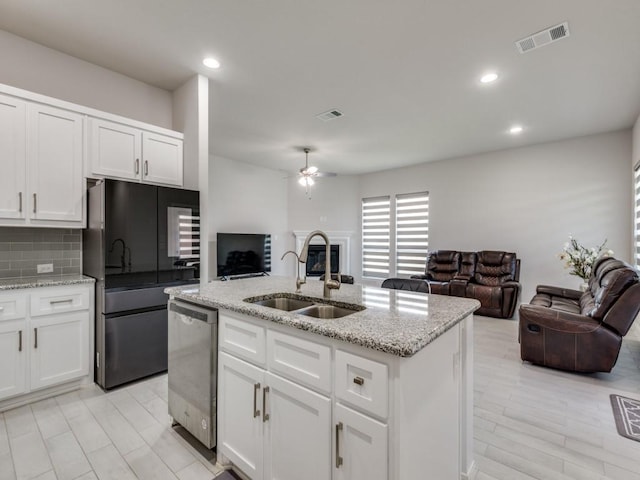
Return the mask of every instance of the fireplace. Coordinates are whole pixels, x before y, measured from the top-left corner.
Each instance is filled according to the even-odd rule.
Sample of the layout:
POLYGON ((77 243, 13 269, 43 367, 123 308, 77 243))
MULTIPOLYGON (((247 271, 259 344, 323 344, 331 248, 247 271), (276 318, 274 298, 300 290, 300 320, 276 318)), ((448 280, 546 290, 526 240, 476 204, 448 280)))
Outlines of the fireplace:
MULTIPOLYGON (((306 276, 319 276, 325 274, 325 265, 326 249, 325 245, 316 245, 310 244, 308 251, 308 256, 306 264, 306 276)), ((337 274, 340 270, 340 245, 330 245, 331 272, 337 274)))
MULTIPOLYGON (((351 240, 352 232, 348 231, 330 231, 328 230, 324 232, 328 235, 332 248, 332 255, 331 260, 333 273, 338 273, 350 275, 351 265, 351 240), (336 261, 336 255, 338 260, 336 261)), ((311 254, 312 250, 320 252, 323 259, 321 263, 324 268, 325 244, 322 238, 318 237, 311 238, 309 257, 311 254)), ((300 252, 307 237, 312 231, 293 231, 296 244, 295 251, 300 252)), ((321 275, 325 272, 315 272, 311 271, 313 265, 319 262, 311 263, 311 258, 309 258, 305 268, 308 276, 317 276, 321 275)), ((295 270, 292 270, 291 274, 295 274, 295 270)))

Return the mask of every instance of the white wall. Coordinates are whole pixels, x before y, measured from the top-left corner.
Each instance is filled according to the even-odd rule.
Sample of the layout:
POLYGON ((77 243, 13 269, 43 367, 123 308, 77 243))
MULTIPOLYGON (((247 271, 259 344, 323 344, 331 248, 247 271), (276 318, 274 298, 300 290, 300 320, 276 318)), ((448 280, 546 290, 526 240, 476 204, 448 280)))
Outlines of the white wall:
MULTIPOLYGON (((299 230, 308 231, 318 229, 328 232, 351 232, 351 265, 340 267, 343 274, 360 275, 360 189, 358 176, 342 176, 323 178, 318 179, 313 187, 309 187, 309 196, 294 176, 288 181, 289 191, 288 226, 291 232, 299 230)), ((295 240, 291 235, 288 249, 295 249, 295 240)), ((288 268, 287 273, 293 275, 296 270, 292 262, 288 268)))
MULTIPOLYGON (((210 216, 209 187, 208 181, 209 175, 209 122, 209 84, 208 79, 200 75, 195 75, 173 93, 173 126, 184 133, 183 170, 183 186, 187 189, 198 190, 200 194, 200 229, 202 241, 200 247, 200 257, 201 265, 206 266, 210 265, 209 239, 211 238, 211 229, 209 223, 210 216)), ((210 273, 208 268, 203 268, 200 273, 200 280, 203 285, 208 283, 210 273)))
POLYGON ((210 269, 211 279, 216 277, 216 247, 215 236, 218 232, 239 233, 267 233, 272 235, 272 274, 283 275, 290 273, 279 260, 283 253, 289 248, 288 243, 290 235, 287 228, 287 211, 288 199, 286 173, 279 171, 260 167, 211 155, 209 167, 209 228, 213 235, 209 244, 210 254, 210 269))
POLYGON ((115 114, 167 128, 172 128, 172 100, 170 92, 144 83, 131 78, 32 42, 4 31, 0 30, 0 57, 4 66, 0 69, 0 83, 115 114))
POLYGON ((419 165, 361 176, 361 197, 429 190, 430 194, 430 249, 479 250, 486 249, 515 251, 522 260, 521 281, 523 288, 522 300, 527 301, 532 297, 536 285, 544 283, 577 288, 581 280, 567 274, 557 256, 570 233, 589 247, 608 239, 608 246, 623 260, 630 261, 631 216, 632 194, 629 179, 629 161, 632 145, 631 130, 615 132, 419 165))
POLYGON ((636 165, 640 160, 640 116, 639 116, 633 128, 633 146, 632 163, 632 167, 636 165))

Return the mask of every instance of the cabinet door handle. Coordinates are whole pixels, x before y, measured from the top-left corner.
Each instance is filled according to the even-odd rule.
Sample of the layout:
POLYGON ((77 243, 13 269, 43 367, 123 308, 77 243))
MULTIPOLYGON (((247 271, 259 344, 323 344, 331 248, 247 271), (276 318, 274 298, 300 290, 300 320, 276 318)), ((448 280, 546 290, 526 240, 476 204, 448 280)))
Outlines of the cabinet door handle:
POLYGON ((35 214, 37 210, 37 194, 35 193, 33 193, 33 213, 35 214))
POLYGON ((335 463, 336 468, 340 468, 343 464, 343 459, 340 455, 340 442, 339 444, 340 437, 340 433, 343 429, 343 422, 338 422, 335 427, 335 454, 336 458, 335 463))
POLYGON ((22 192, 19 192, 18 197, 19 195, 19 213, 22 213, 23 205, 22 192))
POLYGON ((138 158, 136 158, 135 163, 135 173, 136 175, 139 174, 140 170, 140 159, 138 158))
POLYGON ((263 390, 263 423, 264 423, 269 420, 270 416, 267 412, 266 399, 268 393, 270 389, 267 385, 263 390))
POLYGON ((148 176, 148 170, 149 172, 148 165, 148 160, 145 160, 144 165, 144 175, 147 176, 148 176))
POLYGON ((257 393, 260 389, 261 387, 260 383, 255 383, 257 384, 254 384, 253 407, 254 411, 253 416, 255 418, 259 416, 260 416, 261 411, 257 409, 257 393))
POLYGON ((21 329, 18 333, 19 339, 19 350, 17 351, 21 352, 22 350, 22 331, 21 329))
POLYGON ((34 328, 34 349, 37 349, 38 347, 38 328, 34 328))
POLYGON ((51 300, 50 299, 50 304, 53 305, 67 303, 72 303, 74 299, 70 298, 69 299, 51 300))
POLYGON ((354 376, 353 383, 354 383, 360 386, 362 386, 364 383, 364 379, 362 377, 356 376, 355 378, 354 376))

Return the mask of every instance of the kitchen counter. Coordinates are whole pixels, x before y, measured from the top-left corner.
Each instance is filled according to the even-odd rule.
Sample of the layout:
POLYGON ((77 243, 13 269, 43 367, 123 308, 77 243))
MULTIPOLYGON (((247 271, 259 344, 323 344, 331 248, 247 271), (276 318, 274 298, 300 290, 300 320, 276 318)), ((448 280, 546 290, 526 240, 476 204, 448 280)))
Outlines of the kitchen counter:
POLYGON ((480 307, 478 300, 425 294, 358 285, 343 284, 339 290, 333 290, 329 303, 339 306, 351 304, 362 305, 367 309, 337 319, 325 320, 245 302, 246 298, 263 296, 275 293, 286 293, 297 298, 308 297, 322 302, 323 282, 312 278, 307 278, 307 284, 303 285, 301 294, 295 294, 295 279, 284 277, 258 277, 221 282, 213 281, 203 287, 179 287, 167 288, 165 292, 176 298, 210 307, 229 310, 329 337, 401 357, 411 357, 480 307))
POLYGON ((46 287, 55 286, 80 284, 89 283, 95 283, 95 278, 77 274, 75 275, 57 275, 30 277, 3 279, 0 279, 0 291, 30 288, 46 287))

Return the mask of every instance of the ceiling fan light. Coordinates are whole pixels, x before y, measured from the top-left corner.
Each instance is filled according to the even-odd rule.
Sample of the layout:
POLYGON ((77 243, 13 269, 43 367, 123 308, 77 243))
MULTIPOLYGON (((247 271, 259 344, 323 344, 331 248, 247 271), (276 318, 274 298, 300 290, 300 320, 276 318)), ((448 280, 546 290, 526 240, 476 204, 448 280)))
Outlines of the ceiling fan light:
POLYGON ((318 172, 318 168, 314 166, 308 166, 310 167, 306 168, 306 173, 310 175, 312 175, 318 172))
POLYGON ((305 187, 308 187, 314 185, 314 183, 315 183, 313 179, 307 176, 301 176, 298 181, 299 184, 305 187))

